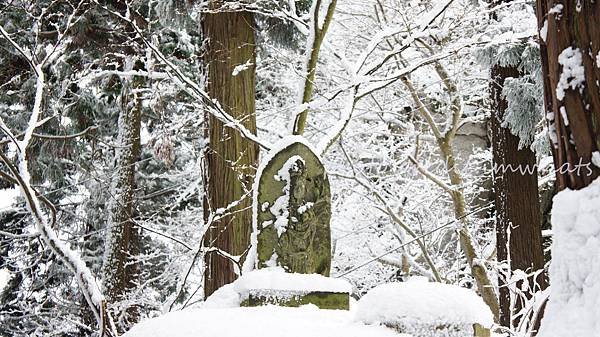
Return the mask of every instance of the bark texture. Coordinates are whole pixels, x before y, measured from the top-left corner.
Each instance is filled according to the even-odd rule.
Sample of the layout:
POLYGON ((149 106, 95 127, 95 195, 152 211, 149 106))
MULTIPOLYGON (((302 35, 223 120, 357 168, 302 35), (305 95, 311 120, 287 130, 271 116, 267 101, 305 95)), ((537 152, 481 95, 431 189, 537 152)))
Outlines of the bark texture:
MULTIPOLYGON (((207 223, 210 213, 240 200, 239 204, 231 209, 228 216, 223 217, 211 224, 204 237, 204 246, 217 249, 206 254, 205 289, 206 297, 223 285, 233 282, 236 278, 236 269, 241 265, 225 257, 228 254, 234 256, 243 256, 249 246, 251 227, 251 196, 250 192, 258 159, 258 145, 244 138, 235 130, 226 126, 211 115, 207 115, 208 124, 206 136, 209 140, 205 158, 205 176, 204 219, 207 223)), ((256 133, 255 100, 255 26, 253 14, 249 12, 219 12, 220 1, 211 1, 210 6, 213 11, 204 15, 202 27, 204 35, 207 39, 205 55, 205 59, 208 69, 207 91, 212 98, 217 100, 224 110, 237 119, 251 132, 256 133), (243 70, 234 72, 235 66, 245 65, 243 70)))
MULTIPOLYGON (((495 66, 492 70, 492 131, 494 174, 494 183, 496 218, 496 229, 497 261, 508 263, 510 271, 521 270, 528 272, 544 269, 544 260, 541 233, 541 215, 538 191, 538 180, 535 154, 528 148, 519 149, 519 137, 512 134, 509 129, 502 127, 501 122, 507 107, 507 102, 502 95, 502 90, 506 79, 520 76, 518 69, 514 67, 507 67, 495 66)), ((511 311, 510 302, 510 291, 503 277, 499 279, 500 322, 501 326, 510 327, 517 323, 512 316, 512 312, 518 312, 524 303, 515 303, 515 307, 511 311)), ((536 280, 530 280, 532 286, 536 283, 544 289, 546 285, 545 277, 540 273, 536 280)))
MULTIPOLYGON (((119 116, 118 147, 115 163, 116 176, 111 190, 114 194, 109 205, 108 213, 109 217, 104 260, 102 269, 104 292, 109 305, 126 299, 130 291, 136 287, 139 270, 139 266, 134 257, 140 253, 141 237, 139 229, 135 224, 134 218, 135 214, 136 164, 139 160, 141 151, 140 133, 142 106, 142 101, 138 89, 144 79, 135 79, 131 82, 125 84, 122 95, 122 108, 119 116)), ((125 308, 127 314, 121 328, 125 329, 138 320, 138 314, 135 307, 125 308)))
POLYGON ((600 175, 600 169, 591 163, 592 154, 597 151, 600 144, 600 60, 600 2, 593 0, 570 1, 556 0, 537 0, 536 5, 544 86, 544 102, 556 173, 558 191, 568 188, 577 190, 587 186, 600 175), (583 71, 583 81, 572 86, 559 85, 561 78, 568 81, 573 80, 565 67, 564 54, 569 48, 571 52, 580 55, 581 59, 571 63, 583 71))
POLYGON ((592 153, 598 150, 600 144, 600 2, 591 0, 572 1, 556 0, 537 0, 538 26, 540 30, 540 40, 545 92, 544 97, 555 165, 557 172, 558 189, 580 189, 590 184, 600 173, 600 169, 591 163, 592 153), (584 81, 573 88, 560 85, 562 75, 565 80, 571 79, 559 57, 569 48, 581 57, 581 61, 576 61, 584 70, 584 81), (564 88, 564 98, 561 94, 564 88))

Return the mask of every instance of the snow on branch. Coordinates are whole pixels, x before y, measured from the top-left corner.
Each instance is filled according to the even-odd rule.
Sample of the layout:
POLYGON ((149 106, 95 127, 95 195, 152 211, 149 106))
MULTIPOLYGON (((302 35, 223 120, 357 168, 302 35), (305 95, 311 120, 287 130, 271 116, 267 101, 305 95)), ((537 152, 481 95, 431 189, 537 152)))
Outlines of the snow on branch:
MULTIPOLYGON (((33 108, 22 140, 17 140, 0 117, 0 124, 2 130, 15 144, 17 148, 17 156, 18 168, 0 151, 0 159, 7 168, 19 187, 26 202, 27 208, 33 217, 36 225, 36 229, 42 239, 56 256, 74 273, 77 282, 99 326, 101 336, 117 336, 112 319, 105 309, 105 301, 95 278, 79 254, 60 241, 57 234, 53 229, 56 221, 55 210, 51 203, 45 199, 46 204, 50 210, 52 215, 48 216, 42 207, 37 193, 31 185, 31 178, 28 165, 27 152, 34 134, 35 129, 46 121, 40 119, 45 87, 45 76, 42 68, 43 64, 37 62, 35 57, 15 42, 0 25, 0 33, 20 54, 26 58, 27 62, 32 68, 36 76, 36 85, 33 108)), ((60 40, 55 46, 55 50, 59 49, 60 40)))
MULTIPOLYGON (((404 247, 404 243, 413 242, 416 242, 420 250, 423 257, 430 268, 433 279, 440 283, 442 279, 428 252, 425 244, 421 237, 406 224, 402 218, 392 210, 392 208, 385 197, 376 189, 375 189, 361 171, 356 170, 355 166, 351 159, 343 147, 341 146, 343 152, 353 172, 352 176, 344 176, 342 177, 354 180, 372 194, 382 206, 376 208, 388 215, 395 225, 398 226, 398 233, 403 236, 403 232, 406 232, 413 240, 403 243, 400 247, 404 247), (362 176, 360 178, 358 174, 362 176)), ((383 256, 378 256, 376 260, 380 260, 383 256)), ((406 241, 402 236, 400 241, 406 241)), ((414 265, 418 268, 416 269, 421 269, 422 267, 414 265)), ((336 174, 329 173, 329 174, 336 175, 336 174)))

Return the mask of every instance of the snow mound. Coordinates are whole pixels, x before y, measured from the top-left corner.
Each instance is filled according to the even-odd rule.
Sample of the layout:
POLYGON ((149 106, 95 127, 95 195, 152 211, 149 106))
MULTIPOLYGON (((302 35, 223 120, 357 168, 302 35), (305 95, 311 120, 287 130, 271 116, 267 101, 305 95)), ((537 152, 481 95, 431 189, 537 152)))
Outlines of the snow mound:
POLYGON ((299 308, 292 308, 272 306, 220 309, 198 309, 175 312, 143 322, 135 326, 122 337, 184 337, 207 336, 232 337, 250 337, 254 336, 269 337, 412 337, 409 335, 399 335, 392 330, 379 326, 369 326, 352 321, 350 313, 346 311, 330 310, 320 310, 313 306, 307 306, 299 308))
POLYGON ((345 280, 326 277, 319 274, 307 274, 291 273, 285 272, 283 268, 279 267, 269 267, 271 268, 258 269, 244 275, 234 282, 234 288, 239 294, 244 294, 251 290, 264 290, 301 292, 305 293, 314 292, 352 293, 352 286, 345 280))
POLYGON ((201 304, 201 308, 211 309, 215 309, 230 308, 240 307, 242 301, 241 294, 240 294, 234 290, 234 284, 233 283, 222 286, 218 289, 211 295, 201 304))
POLYGON ((552 213, 553 234, 552 257, 549 274, 551 283, 549 301, 543 317, 539 337, 563 337, 567 336, 588 337, 597 336, 600 329, 600 258, 600 198, 600 179, 596 179, 591 185, 578 191, 568 190, 561 191, 554 198, 552 213))
POLYGON ((477 323, 489 329, 493 324, 493 315, 480 297, 471 290, 452 285, 439 283, 432 283, 421 280, 409 280, 408 282, 383 284, 374 288, 359 300, 355 320, 368 324, 383 324, 420 337, 433 336, 473 336, 473 324, 477 323), (444 327, 444 329, 435 329, 438 327, 444 327))

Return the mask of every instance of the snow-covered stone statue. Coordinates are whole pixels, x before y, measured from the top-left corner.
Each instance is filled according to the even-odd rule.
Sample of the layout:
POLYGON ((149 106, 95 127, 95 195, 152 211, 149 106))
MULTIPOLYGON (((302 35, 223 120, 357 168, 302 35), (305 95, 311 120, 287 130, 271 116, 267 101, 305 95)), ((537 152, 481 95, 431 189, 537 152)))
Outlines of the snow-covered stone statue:
POLYGON ((324 168, 319 158, 302 137, 290 137, 268 155, 258 169, 254 194, 254 227, 256 238, 256 262, 258 268, 279 266, 288 272, 296 273, 329 275, 331 263, 331 238, 330 229, 331 207, 330 185, 324 168))
POLYGON ((349 309, 349 297, 352 287, 344 281, 329 278, 331 263, 331 234, 330 229, 331 207, 330 187, 327 175, 321 161, 303 137, 293 136, 285 139, 275 146, 263 160, 257 171, 253 193, 253 223, 252 246, 244 265, 244 274, 235 284, 234 288, 240 296, 242 306, 260 306, 266 304, 273 304, 290 307, 312 304, 322 309, 349 309), (258 277, 260 281, 246 282, 258 277))

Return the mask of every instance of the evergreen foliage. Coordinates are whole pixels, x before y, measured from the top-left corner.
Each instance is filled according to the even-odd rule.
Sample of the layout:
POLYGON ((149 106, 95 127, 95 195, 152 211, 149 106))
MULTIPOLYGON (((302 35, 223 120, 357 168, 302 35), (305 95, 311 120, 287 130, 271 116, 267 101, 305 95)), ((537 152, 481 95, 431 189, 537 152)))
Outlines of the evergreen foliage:
MULTIPOLYGON (((539 127, 543 114, 543 83, 541 77, 541 67, 539 51, 539 45, 529 39, 522 39, 522 43, 515 43, 498 45, 491 44, 477 51, 476 58, 479 63, 490 68, 497 65, 503 67, 517 67, 522 75, 517 78, 508 78, 504 84, 503 94, 508 104, 502 123, 502 127, 507 127, 512 133, 520 138, 519 148, 532 147, 535 137, 543 130, 539 127)), ((491 34, 500 34, 514 31, 514 19, 506 18, 511 16, 511 11, 502 11, 498 16, 497 22, 489 27, 491 34)), ((531 7, 525 10, 531 12, 531 7)), ((539 149, 536 145, 533 149, 539 149)))

